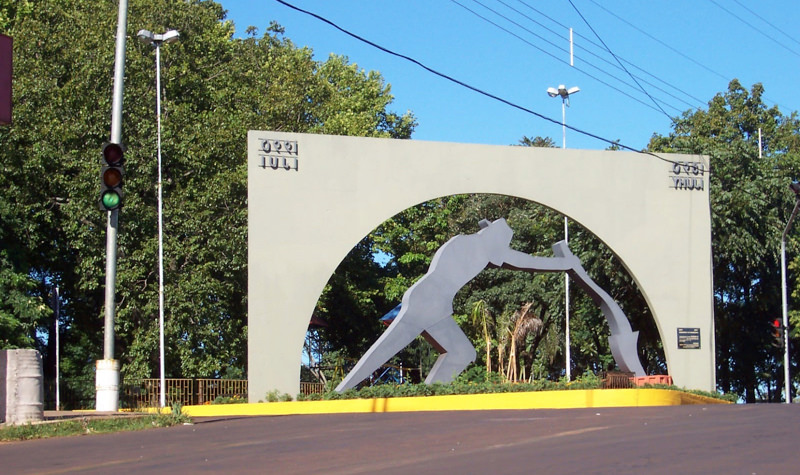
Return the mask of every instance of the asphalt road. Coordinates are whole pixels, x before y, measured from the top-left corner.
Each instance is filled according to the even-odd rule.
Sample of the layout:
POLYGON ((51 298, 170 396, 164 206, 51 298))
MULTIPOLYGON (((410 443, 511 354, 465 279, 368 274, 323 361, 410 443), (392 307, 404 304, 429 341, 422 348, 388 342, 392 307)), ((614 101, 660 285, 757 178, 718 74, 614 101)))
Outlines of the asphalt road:
POLYGON ((633 408, 319 415, 200 419, 193 425, 135 432, 28 441, 0 444, 0 474, 32 473, 43 474, 78 473, 220 473, 301 474, 312 473, 341 474, 369 473, 394 474, 456 473, 495 474, 527 473, 550 474, 670 473, 799 474, 800 406, 776 404, 768 405, 724 405, 633 408))

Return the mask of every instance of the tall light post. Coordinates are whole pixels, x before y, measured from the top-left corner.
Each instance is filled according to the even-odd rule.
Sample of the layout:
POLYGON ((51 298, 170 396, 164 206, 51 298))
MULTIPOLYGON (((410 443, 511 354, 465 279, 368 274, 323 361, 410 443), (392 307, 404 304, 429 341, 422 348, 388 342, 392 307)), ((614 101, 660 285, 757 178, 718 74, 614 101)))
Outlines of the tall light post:
MULTIPOLYGON (((114 325, 116 305, 115 296, 119 208, 107 211, 106 260, 105 293, 104 306, 104 332, 103 359, 96 361, 95 410, 100 411, 117 411, 119 407, 119 360, 114 359, 114 342, 115 338, 114 325)), ((127 23, 128 0, 119 0, 118 19, 115 43, 114 77, 113 81, 110 143, 122 145, 122 128, 125 56, 127 23)))
POLYGON ((158 237, 159 259, 159 338, 160 360, 160 407, 166 407, 165 394, 165 353, 164 330, 164 297, 163 274, 163 224, 162 201, 162 169, 161 146, 161 97, 160 46, 165 43, 173 43, 179 41, 179 32, 175 30, 169 30, 162 34, 155 34, 142 28, 137 35, 141 41, 154 47, 156 55, 156 88, 157 130, 157 160, 158 176, 157 180, 158 210, 158 237))
POLYGON ((786 237, 800 206, 800 183, 795 182, 790 185, 790 189, 795 193, 795 205, 785 228, 782 234, 781 243, 781 270, 782 292, 782 320, 784 331, 784 381, 785 403, 791 404, 790 361, 788 314, 786 264, 786 253, 785 249, 786 237))
MULTIPOLYGON (((568 381, 571 380, 570 328, 569 297, 569 276, 565 273, 565 357, 566 377, 568 381)), ((573 87, 568 89, 563 85, 559 85, 558 88, 551 87, 546 90, 550 97, 562 97, 562 148, 566 149, 566 127, 565 114, 566 108, 569 104, 569 96, 580 91, 579 87, 573 87)), ((564 229, 565 243, 568 243, 568 219, 565 215, 564 220, 564 229)))

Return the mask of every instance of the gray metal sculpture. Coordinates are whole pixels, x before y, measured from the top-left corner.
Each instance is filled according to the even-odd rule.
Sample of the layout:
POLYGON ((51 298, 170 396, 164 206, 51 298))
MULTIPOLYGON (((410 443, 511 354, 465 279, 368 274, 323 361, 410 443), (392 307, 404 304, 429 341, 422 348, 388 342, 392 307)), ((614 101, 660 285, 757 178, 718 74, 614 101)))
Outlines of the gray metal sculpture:
POLYGON ((513 232, 503 218, 492 222, 483 219, 479 224, 482 229, 476 234, 455 236, 443 245, 434 256, 427 273, 406 291, 402 299, 401 309, 388 328, 362 357, 335 390, 340 392, 353 387, 366 378, 421 334, 440 354, 424 383, 450 382, 475 359, 476 352, 472 344, 452 318, 452 301, 458 291, 488 266, 531 272, 566 272, 584 289, 606 318, 611 331, 610 344, 613 356, 621 370, 632 372, 639 376, 645 375, 637 354, 638 332, 633 332, 627 319, 618 304, 588 276, 577 257, 572 254, 565 242, 561 241, 553 245, 554 258, 537 257, 509 248, 513 232))

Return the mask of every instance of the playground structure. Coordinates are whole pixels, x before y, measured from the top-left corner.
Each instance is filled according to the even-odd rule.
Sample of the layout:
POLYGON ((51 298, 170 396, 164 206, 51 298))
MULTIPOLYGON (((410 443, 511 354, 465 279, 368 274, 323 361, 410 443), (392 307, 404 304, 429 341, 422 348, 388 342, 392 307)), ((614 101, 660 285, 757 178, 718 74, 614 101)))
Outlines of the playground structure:
POLYGON ((710 214, 705 157, 671 154, 657 156, 628 152, 573 150, 460 144, 255 131, 248 132, 248 213, 249 225, 248 372, 250 401, 256 401, 270 391, 298 394, 302 346, 310 317, 326 282, 353 246, 382 222, 409 207, 437 197, 469 193, 494 193, 524 198, 552 208, 591 231, 612 250, 635 281, 652 312, 661 337, 669 374, 676 385, 692 389, 715 390, 715 376, 710 214))

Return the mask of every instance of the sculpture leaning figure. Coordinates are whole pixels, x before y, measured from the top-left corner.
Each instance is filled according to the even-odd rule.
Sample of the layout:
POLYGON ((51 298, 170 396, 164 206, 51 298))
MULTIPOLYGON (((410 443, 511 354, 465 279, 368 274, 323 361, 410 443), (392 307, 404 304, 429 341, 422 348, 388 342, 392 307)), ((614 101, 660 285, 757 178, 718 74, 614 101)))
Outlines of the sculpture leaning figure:
POLYGON ((645 375, 638 358, 636 347, 639 332, 632 332, 628 321, 621 309, 586 273, 577 257, 573 255, 563 241, 553 244, 554 257, 537 257, 509 248, 513 231, 503 218, 491 222, 484 220, 479 222, 481 229, 477 234, 455 236, 438 249, 432 260, 427 273, 406 291, 402 299, 400 311, 386 330, 361 358, 335 390, 340 392, 355 386, 413 341, 417 336, 422 335, 440 354, 425 381, 426 384, 451 381, 476 359, 476 349, 452 318, 452 302, 458 291, 488 266, 531 272, 568 272, 599 307, 608 321, 611 332, 610 345, 615 361, 622 370, 633 372, 638 376, 645 375))

